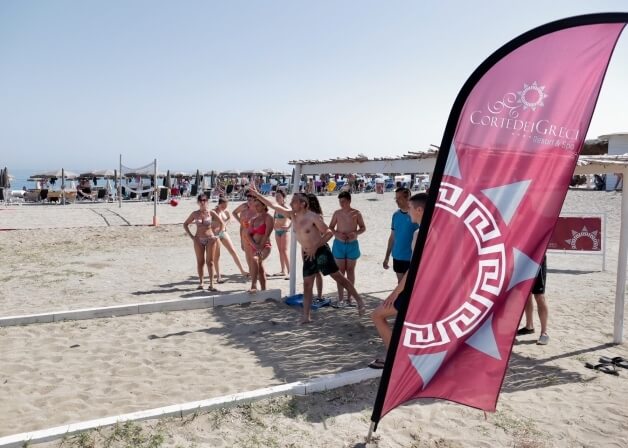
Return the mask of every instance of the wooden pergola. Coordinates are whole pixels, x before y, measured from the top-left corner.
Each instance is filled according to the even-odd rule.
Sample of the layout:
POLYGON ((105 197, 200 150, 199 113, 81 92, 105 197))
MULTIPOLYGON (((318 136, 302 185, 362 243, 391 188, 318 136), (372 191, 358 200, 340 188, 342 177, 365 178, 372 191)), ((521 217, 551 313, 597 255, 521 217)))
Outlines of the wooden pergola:
MULTIPOLYGON (((324 160, 297 160, 288 162, 294 167, 293 193, 298 192, 301 175, 319 175, 324 173, 389 174, 397 173, 406 174, 432 173, 434 168, 438 151, 434 149, 422 152, 409 152, 405 155, 397 157, 386 157, 370 159, 366 157, 344 158, 339 158, 324 160)), ((623 174, 624 178, 628 178, 628 154, 622 155, 608 155, 604 153, 608 150, 608 140, 598 139, 586 141, 574 174, 597 174, 608 173, 623 174), (600 155, 583 155, 585 154, 602 154, 600 155)), ((624 312, 626 273, 628 257, 628 236, 625 228, 628 223, 628 194, 622 193, 620 231, 615 302, 613 343, 621 343, 623 339, 624 312)), ((291 266, 295 266, 297 244, 293 234, 290 251, 291 266)), ((294 295, 296 291, 296 273, 293 268, 290 273, 290 295, 294 295)))

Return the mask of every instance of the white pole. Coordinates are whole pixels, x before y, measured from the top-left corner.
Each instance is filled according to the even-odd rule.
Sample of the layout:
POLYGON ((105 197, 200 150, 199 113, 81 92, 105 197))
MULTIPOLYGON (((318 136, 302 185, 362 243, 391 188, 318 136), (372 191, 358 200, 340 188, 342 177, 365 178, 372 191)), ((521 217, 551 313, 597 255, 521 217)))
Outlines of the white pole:
POLYGON ((62 168, 61 184, 62 196, 62 205, 65 205, 66 201, 65 200, 65 179, 64 168, 62 168))
POLYGON ((158 221, 157 212, 157 204, 159 193, 158 183, 157 176, 157 159, 154 159, 154 207, 153 226, 157 226, 159 225, 158 221))
POLYGON ((117 197, 118 195, 119 208, 121 208, 122 201, 121 194, 121 188, 122 168, 122 156, 120 153, 119 160, 119 167, 118 178, 117 197))
MULTIPOLYGON (((294 223, 291 227, 290 252, 290 271, 289 294, 291 296, 295 295, 296 291, 296 267, 297 245, 296 235, 294 223)), ((294 175, 292 190, 293 195, 294 194, 299 192, 299 188, 302 168, 301 164, 295 164, 294 175)))
MULTIPOLYGON (((624 306, 625 294, 626 273, 628 253, 628 238, 626 234, 625 226, 628 221, 628 195, 624 188, 622 191, 621 216, 620 223, 620 240, 618 257, 617 278, 615 308, 613 342, 618 344, 622 343, 623 339, 624 306)), ((623 173, 624 177, 628 176, 628 170, 624 169, 623 173)))

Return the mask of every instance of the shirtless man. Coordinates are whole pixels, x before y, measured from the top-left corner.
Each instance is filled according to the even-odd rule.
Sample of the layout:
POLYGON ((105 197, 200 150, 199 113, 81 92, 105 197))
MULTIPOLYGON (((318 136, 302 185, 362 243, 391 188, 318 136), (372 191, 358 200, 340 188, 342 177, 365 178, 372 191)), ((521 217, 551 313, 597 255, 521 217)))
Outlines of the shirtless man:
MULTIPOLYGON (((340 271, 354 286, 355 282, 355 269, 357 260, 361 256, 357 236, 364 233, 366 229, 362 215, 358 210, 351 207, 351 193, 344 191, 338 195, 340 209, 334 212, 329 226, 334 236, 332 251, 340 271)), ((338 301, 335 307, 353 306, 351 300, 351 295, 347 296, 347 304, 344 300, 344 288, 338 285, 338 301)))
POLYGON ((306 324, 311 322, 311 308, 314 282, 316 273, 320 271, 324 275, 329 275, 337 282, 338 286, 347 289, 348 293, 356 299, 359 315, 363 316, 365 312, 365 304, 353 285, 345 276, 340 273, 327 243, 333 235, 321 216, 308 209, 308 199, 304 194, 298 193, 294 194, 290 203, 291 208, 283 207, 273 203, 256 191, 251 188, 250 193, 255 195, 260 201, 277 210, 289 215, 293 222, 297 241, 301 244, 303 259, 303 271, 304 291, 303 312, 301 323, 306 324))

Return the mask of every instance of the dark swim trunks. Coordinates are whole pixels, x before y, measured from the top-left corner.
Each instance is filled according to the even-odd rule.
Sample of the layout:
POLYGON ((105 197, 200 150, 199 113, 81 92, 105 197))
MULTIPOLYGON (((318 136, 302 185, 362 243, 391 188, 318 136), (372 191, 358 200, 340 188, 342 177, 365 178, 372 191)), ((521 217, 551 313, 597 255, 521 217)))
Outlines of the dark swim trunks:
POLYGON ((394 259, 393 257, 393 269, 394 273, 403 274, 407 272, 410 266, 410 261, 394 259))
POLYGON ((339 269, 336 263, 333 255, 328 245, 326 244, 318 248, 313 259, 308 259, 304 258, 303 263, 303 278, 314 275, 319 271, 324 275, 329 275, 339 271, 339 269))
POLYGON ((546 282, 546 275, 547 271, 546 260, 546 256, 544 256, 541 264, 533 287, 531 293, 534 294, 544 294, 545 290, 546 282))

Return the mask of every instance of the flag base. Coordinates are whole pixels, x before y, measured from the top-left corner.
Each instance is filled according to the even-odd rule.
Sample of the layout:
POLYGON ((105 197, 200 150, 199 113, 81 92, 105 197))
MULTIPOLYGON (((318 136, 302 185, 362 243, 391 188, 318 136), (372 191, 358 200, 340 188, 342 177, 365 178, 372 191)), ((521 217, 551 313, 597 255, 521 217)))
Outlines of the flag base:
POLYGON ((156 227, 159 226, 159 221, 157 216, 153 216, 153 218, 152 225, 156 227))

